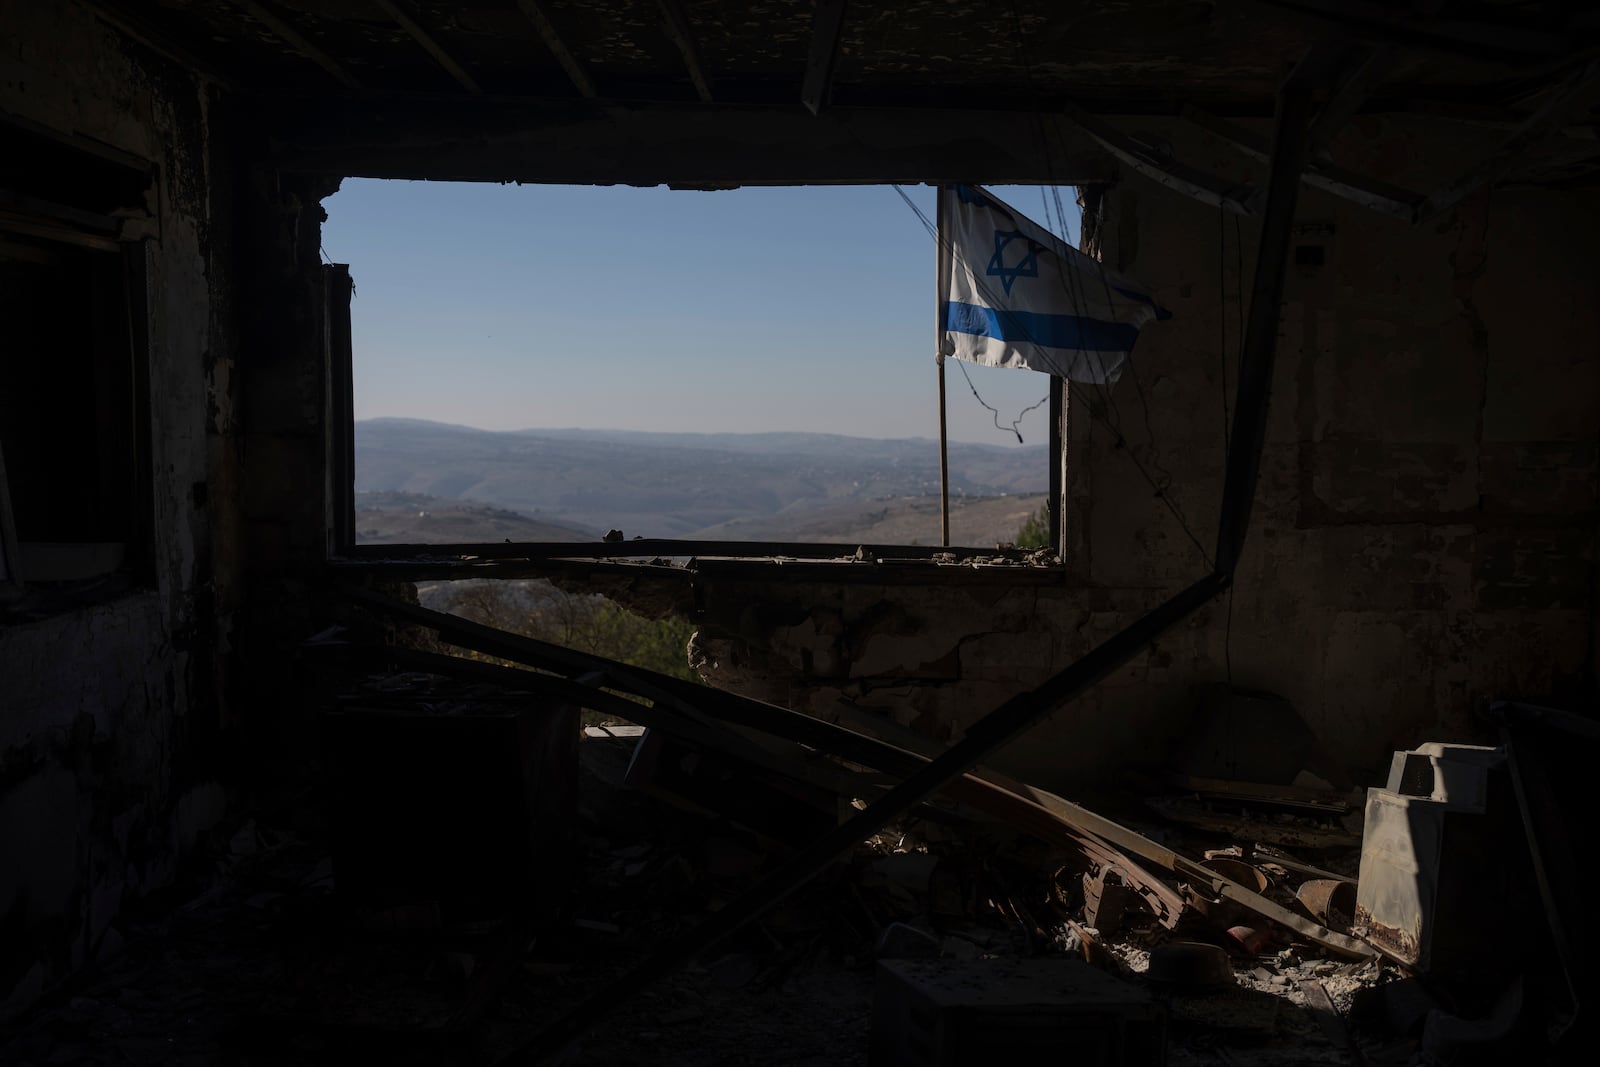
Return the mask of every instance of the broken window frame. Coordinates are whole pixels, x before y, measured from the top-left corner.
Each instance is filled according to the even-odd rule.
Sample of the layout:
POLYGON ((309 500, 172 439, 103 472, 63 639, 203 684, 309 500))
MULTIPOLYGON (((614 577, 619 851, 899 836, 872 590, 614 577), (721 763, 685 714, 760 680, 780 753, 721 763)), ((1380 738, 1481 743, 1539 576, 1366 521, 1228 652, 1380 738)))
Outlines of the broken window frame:
MULTIPOLYGON (((103 276, 91 298, 111 301, 114 318, 102 336, 91 338, 85 353, 89 382, 119 363, 112 401, 121 408, 123 425, 96 449, 96 468, 84 477, 99 498, 116 483, 118 540, 65 540, 64 544, 95 545, 62 555, 69 573, 82 569, 82 575, 64 582, 77 590, 62 607, 154 584, 154 516, 149 413, 148 259, 150 242, 159 238, 158 169, 151 163, 101 143, 51 130, 12 116, 0 116, 0 149, 10 158, 0 172, 0 234, 41 250, 60 249, 63 255, 106 256, 105 261, 82 261, 103 276), (101 568, 93 560, 114 556, 116 565, 101 568)), ((0 463, 0 593, 7 602, 29 596, 28 612, 50 614, 55 580, 41 576, 35 599, 21 534, 27 530, 25 506, 11 489, 25 461, 14 447, 7 466, 0 463)))

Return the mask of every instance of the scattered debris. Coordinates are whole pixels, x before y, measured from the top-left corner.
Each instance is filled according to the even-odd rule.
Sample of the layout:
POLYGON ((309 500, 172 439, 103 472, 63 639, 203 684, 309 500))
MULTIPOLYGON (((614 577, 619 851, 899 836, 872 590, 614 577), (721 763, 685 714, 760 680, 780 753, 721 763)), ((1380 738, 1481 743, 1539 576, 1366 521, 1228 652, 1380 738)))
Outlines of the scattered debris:
MULTIPOLYGON (((1102 992, 1169 1016, 1175 1051, 1203 1048, 1242 1061, 1311 1062, 1327 1055, 1359 1059, 1371 1034, 1416 1045, 1435 1002, 1424 998, 1405 1012, 1403 986, 1391 1011, 1356 1012, 1357 994, 1398 985, 1399 971, 1347 932, 1355 850, 1320 849, 1314 864, 1250 835, 1220 843, 1207 831, 1167 830, 1158 839, 1061 797, 979 768, 891 824, 678 976, 615 1005, 615 1023, 585 1039, 576 1062, 709 1062, 708 1048, 732 1049, 723 1060, 754 1059, 776 1028, 815 1062, 860 1063, 867 1049, 873 967, 920 966, 948 976, 975 967, 999 983, 1027 1003, 1022 986, 1067 963, 1091 976, 1038 1010, 1043 1031, 1011 1035, 1024 1044, 1102 992), (735 1032, 759 1017, 761 1046, 735 1032), (1387 1019, 1403 1015, 1407 1032, 1396 1034, 1387 1019)), ((923 764, 929 755, 752 700, 604 661, 502 642, 451 623, 446 637, 478 644, 501 663, 354 645, 323 635, 317 661, 352 678, 340 714, 376 703, 423 717, 544 715, 552 694, 616 719, 572 731, 581 786, 567 817, 574 835, 573 894, 557 923, 521 928, 514 914, 467 915, 441 895, 376 895, 364 909, 345 910, 349 864, 316 876, 323 928, 351 932, 379 947, 354 965, 354 940, 324 939, 329 956, 293 970, 289 988, 251 992, 248 1016, 270 1029, 284 1023, 367 1032, 398 1008, 444 1036, 486 1020, 503 1030, 496 1049, 521 1049, 571 1009, 737 901, 810 836, 923 764), (317 1014, 285 998, 315 990, 317 1014), (407 997, 452 995, 427 1010, 407 997), (503 666, 514 655, 540 671, 503 666)), ((274 856, 279 833, 261 819, 230 831, 228 853, 241 873, 274 856)), ((1434 1021, 1437 1044, 1493 1013, 1449 1001, 1454 1018, 1434 1021)), ((1292 820, 1337 818, 1337 803, 1292 796, 1279 814, 1292 820)), ((254 885, 240 900, 254 915, 290 913, 273 893, 254 885)), ((1271 790, 1326 790, 1301 776, 1271 790)), ((999 1002, 971 1017, 987 1028, 998 1018, 999 1002)))
POLYGON ((1093 876, 1086 873, 1082 878, 1085 922, 1107 934, 1114 934, 1120 930, 1126 912, 1135 902, 1135 895, 1125 886, 1120 868, 1109 864, 1100 866, 1093 876))
POLYGON ((1355 911, 1356 897, 1356 887, 1354 883, 1341 879, 1314 879, 1302 883, 1296 894, 1299 901, 1311 917, 1333 929, 1343 932, 1350 931, 1355 911))

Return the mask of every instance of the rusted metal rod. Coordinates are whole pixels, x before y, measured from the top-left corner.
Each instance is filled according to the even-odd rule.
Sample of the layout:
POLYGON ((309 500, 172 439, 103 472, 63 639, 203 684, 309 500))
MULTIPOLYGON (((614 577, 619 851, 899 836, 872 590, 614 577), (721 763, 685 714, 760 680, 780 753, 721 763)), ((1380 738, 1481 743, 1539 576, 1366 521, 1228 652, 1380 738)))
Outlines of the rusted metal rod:
POLYGON ((615 1003, 649 986, 752 921, 802 887, 844 853, 932 794, 958 779, 995 750, 1109 674, 1230 585, 1248 524, 1265 431, 1281 293, 1310 112, 1310 86, 1293 75, 1280 91, 1273 157, 1250 320, 1241 357, 1237 415, 1226 470, 1216 568, 1034 689, 1011 698, 973 725, 963 738, 868 805, 865 809, 795 855, 746 893, 545 1030, 510 1058, 550 1056, 612 1013, 615 1003))

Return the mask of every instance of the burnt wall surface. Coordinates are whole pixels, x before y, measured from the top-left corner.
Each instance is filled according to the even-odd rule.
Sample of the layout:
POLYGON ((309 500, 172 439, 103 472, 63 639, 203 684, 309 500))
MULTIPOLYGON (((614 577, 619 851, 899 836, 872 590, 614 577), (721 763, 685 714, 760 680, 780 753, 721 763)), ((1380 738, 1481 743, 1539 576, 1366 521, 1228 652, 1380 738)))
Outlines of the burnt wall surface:
POLYGON ((235 522, 238 444, 234 430, 234 376, 227 316, 227 229, 219 222, 212 142, 218 135, 218 95, 179 67, 106 28, 76 5, 0 0, 0 110, 37 126, 110 146, 156 164, 158 235, 140 243, 146 269, 153 547, 149 570, 119 592, 83 592, 76 603, 0 618, 0 1018, 13 1015, 116 939, 112 922, 127 901, 173 883, 192 845, 225 811, 226 792, 210 757, 223 721, 224 663, 239 592, 235 522))
MULTIPOLYGON (((1224 597, 1010 747, 995 764, 1060 789, 1162 762, 1204 684, 1227 681, 1288 696, 1331 754, 1358 774, 1379 774, 1391 750, 1426 740, 1477 738, 1474 710, 1502 695, 1572 705, 1594 699, 1596 460, 1600 415, 1596 243, 1600 226, 1595 193, 1509 186, 1480 192, 1435 221, 1413 226, 1303 188, 1282 314, 1268 438, 1250 534, 1231 605, 1224 597)), ((1209 569, 1222 481, 1225 424, 1259 231, 1256 219, 1238 220, 1131 174, 1106 192, 1102 238, 1106 261, 1151 286, 1174 318, 1145 327, 1129 372, 1113 387, 1071 386, 1068 407, 1068 583, 909 585, 707 582, 701 645, 707 679, 835 717, 840 699, 946 741, 1018 689, 1034 685, 1209 569)), ((1333 146, 1340 162, 1397 184, 1428 192, 1491 150, 1501 133, 1414 118, 1359 118, 1333 146)), ((1173 125, 1152 126, 1142 133, 1233 181, 1263 181, 1264 169, 1214 138, 1173 125)))

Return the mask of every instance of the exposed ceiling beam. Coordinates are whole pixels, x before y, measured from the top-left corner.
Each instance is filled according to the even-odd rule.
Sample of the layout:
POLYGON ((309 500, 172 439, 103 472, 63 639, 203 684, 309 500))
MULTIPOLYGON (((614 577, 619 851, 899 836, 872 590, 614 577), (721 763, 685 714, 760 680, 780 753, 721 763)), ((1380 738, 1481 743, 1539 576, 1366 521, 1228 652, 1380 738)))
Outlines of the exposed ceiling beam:
POLYGON ((1434 191, 1418 209, 1417 221, 1424 222, 1444 212, 1481 187, 1498 180, 1527 165, 1529 153, 1559 133, 1572 117, 1600 100, 1600 60, 1592 60, 1554 91, 1542 107, 1499 146, 1496 152, 1453 181, 1434 191))
POLYGON ((598 97, 593 81, 581 62, 574 54, 551 22, 538 0, 517 0, 518 5, 525 16, 532 24, 548 49, 579 93, 587 100, 598 97))
POLYGON ((380 8, 426 51, 467 91, 475 95, 481 95, 482 91, 476 82, 432 36, 393 0, 372 0, 380 8))
POLYGON ((814 118, 798 108, 784 111, 691 103, 636 108, 606 107, 571 100, 543 104, 459 98, 429 103, 277 101, 262 104, 261 119, 273 132, 276 165, 287 170, 345 176, 506 182, 663 184, 697 186, 950 182, 1001 184, 1081 184, 1113 180, 1119 167, 1095 141, 1063 118, 1028 112, 932 109, 831 108, 814 118))
MULTIPOLYGON (((1168 188, 1197 200, 1237 214, 1248 215, 1254 213, 1254 198, 1249 188, 1240 186, 1161 154, 1149 146, 1121 132, 1105 121, 1074 105, 1064 105, 1061 110, 1067 119, 1133 170, 1168 188)), ((1066 184, 1062 180, 1050 184, 1066 184)))
MULTIPOLYGON (((1303 183, 1384 214, 1410 221, 1414 220, 1416 210, 1423 200, 1421 195, 1321 162, 1313 162, 1300 174, 1303 183)), ((1268 138, 1220 118, 1194 106, 1185 106, 1182 113, 1185 119, 1227 142, 1245 154, 1262 161, 1270 160, 1271 146, 1268 138)))
POLYGON ((659 0, 664 20, 665 31, 682 55, 692 83, 701 101, 710 103, 713 98, 708 77, 690 21, 679 0, 659 0))
POLYGON ((826 101, 830 90, 839 49, 847 6, 847 0, 817 0, 812 26, 812 35, 809 55, 801 92, 802 103, 814 115, 818 114, 826 101))
POLYGON ((1215 560, 1216 573, 1232 583, 1248 534, 1267 429, 1283 294, 1306 148, 1314 91, 1323 81, 1332 49, 1318 45, 1303 58, 1279 90, 1248 315, 1240 345, 1238 379, 1231 434, 1226 449, 1215 560))
POLYGON ((233 0, 236 5, 302 56, 322 68, 340 83, 355 91, 363 91, 363 85, 334 59, 297 31, 285 20, 255 0, 233 0))
POLYGON ((1308 148, 1310 159, 1322 158, 1330 141, 1356 114, 1381 85, 1398 58, 1398 50, 1388 45, 1380 45, 1363 51, 1361 57, 1348 68, 1328 99, 1319 109, 1308 133, 1308 148))

